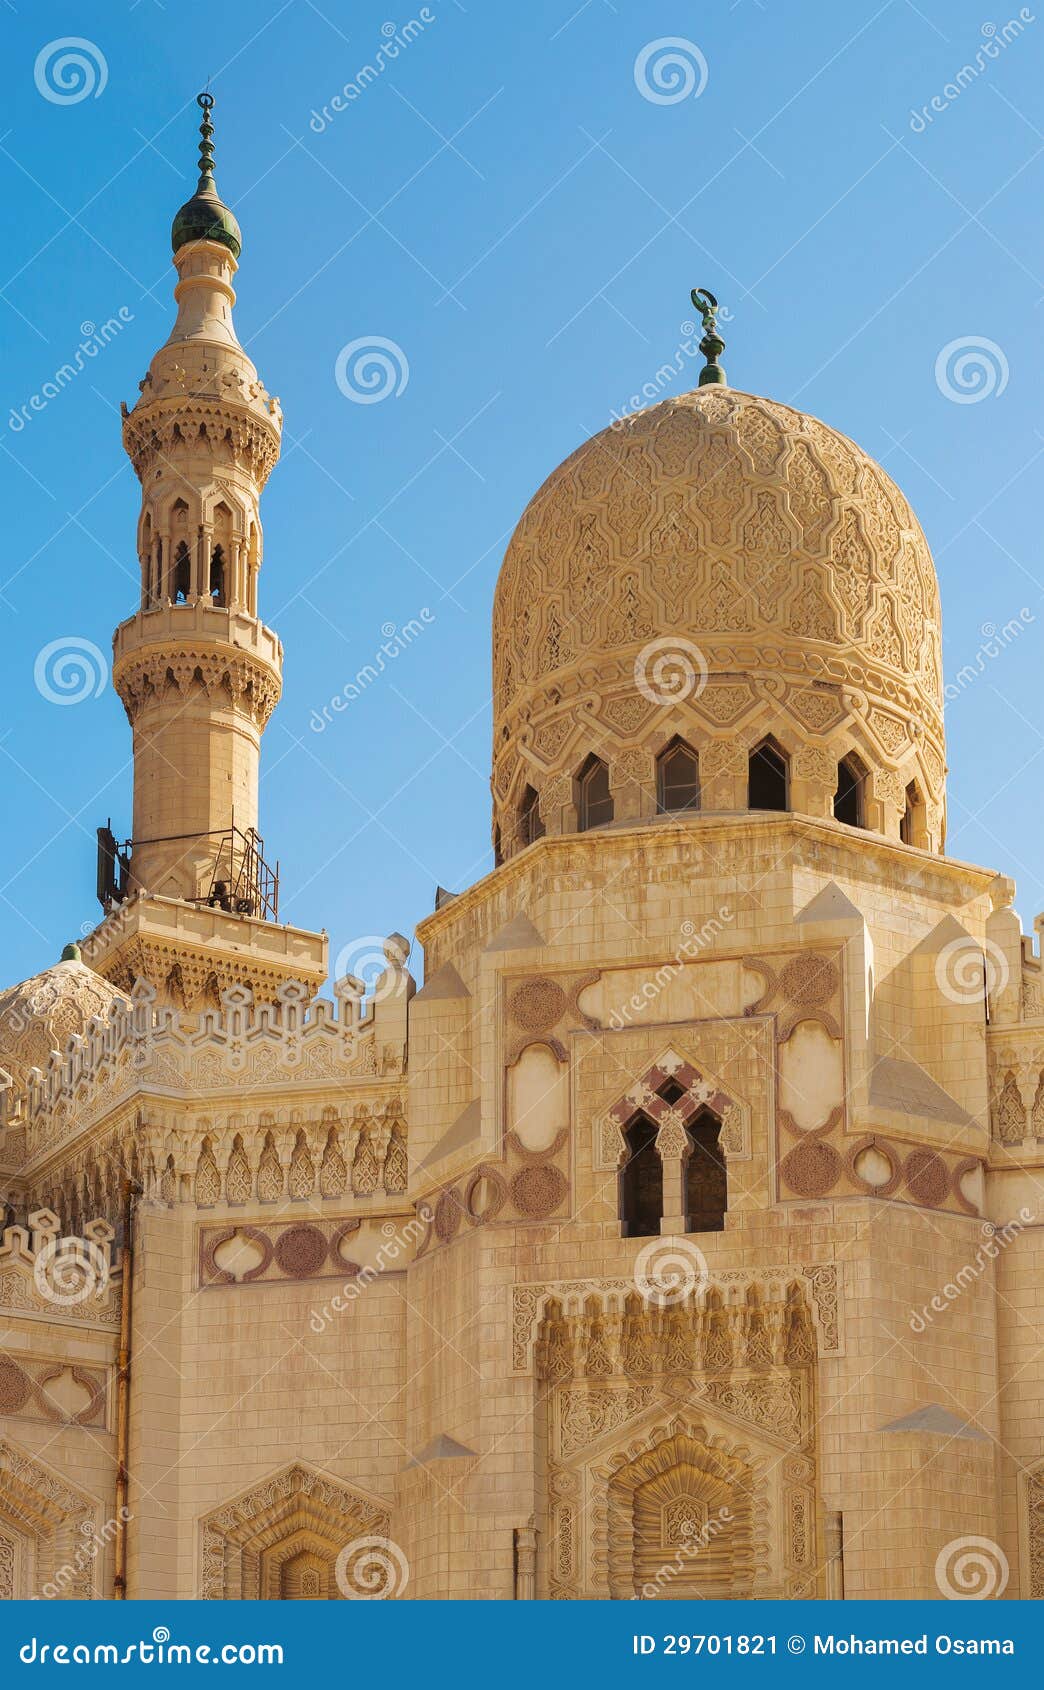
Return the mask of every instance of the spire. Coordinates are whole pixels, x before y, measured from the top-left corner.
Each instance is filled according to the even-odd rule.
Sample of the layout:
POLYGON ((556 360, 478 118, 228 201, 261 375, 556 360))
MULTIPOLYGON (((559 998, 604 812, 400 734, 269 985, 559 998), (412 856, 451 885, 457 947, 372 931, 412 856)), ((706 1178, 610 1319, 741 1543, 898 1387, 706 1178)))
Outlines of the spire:
POLYGON ((235 217, 219 196, 214 176, 213 124, 211 120, 214 98, 208 91, 197 95, 197 102, 204 116, 200 125, 199 162, 199 178, 195 194, 177 213, 172 228, 172 247, 175 254, 187 243, 202 240, 214 241, 226 246, 237 260, 241 252, 241 232, 235 217))
POLYGON ((215 129, 210 119, 210 114, 214 104, 214 98, 208 91, 197 95, 197 104, 203 112, 203 119, 200 125, 201 140, 199 144, 200 162, 200 177, 196 193, 217 194, 216 185, 213 174, 214 162, 214 150, 211 139, 215 129))
POLYGON ((717 331, 717 319, 718 301, 707 288, 694 288, 691 293, 692 304, 701 317, 705 331, 698 347, 706 359, 706 365, 700 372, 698 385, 727 385, 726 372, 717 362, 726 345, 717 331))

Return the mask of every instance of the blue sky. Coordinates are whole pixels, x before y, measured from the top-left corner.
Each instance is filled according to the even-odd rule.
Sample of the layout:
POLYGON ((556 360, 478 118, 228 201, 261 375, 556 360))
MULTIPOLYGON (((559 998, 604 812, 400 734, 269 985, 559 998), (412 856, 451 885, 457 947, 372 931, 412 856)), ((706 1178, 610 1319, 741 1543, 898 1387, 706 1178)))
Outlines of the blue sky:
POLYGON ((1044 904, 1041 688, 1044 591, 1039 494, 1044 468, 1044 16, 940 0, 810 4, 531 0, 523 7, 404 0, 393 9, 292 0, 230 4, 137 0, 135 4, 25 6, 0 18, 7 86, 0 164, 8 231, 2 257, 4 546, 0 564, 0 766, 7 824, 0 839, 0 976, 13 981, 38 970, 94 921, 94 829, 109 816, 122 836, 130 827, 130 732, 112 689, 60 706, 34 683, 39 656, 56 641, 82 640, 109 654, 112 627, 136 608, 138 484, 120 446, 119 415, 172 322, 169 222, 194 182, 198 88, 213 79, 219 188, 243 225, 237 330, 285 412, 284 456, 266 491, 262 614, 286 645, 285 695, 265 735, 261 810, 270 854, 282 860, 284 918, 330 931, 332 954, 363 936, 411 928, 431 908, 436 883, 459 889, 489 868, 489 614, 497 568, 514 521, 545 475, 678 351, 692 285, 708 285, 728 309, 726 367, 733 384, 799 405, 853 436, 899 480, 923 522, 941 574, 947 676, 980 662, 990 626, 1022 628, 948 707, 950 853, 1013 873, 1026 925, 1044 904), (376 336, 394 342, 409 377, 382 403, 353 404, 334 378, 343 347, 376 336), (424 633, 320 735, 309 725, 396 628, 426 613, 424 633), (635 64, 647 46, 669 37, 691 43, 689 97, 650 101, 636 85, 635 64), (424 24, 378 79, 338 113, 330 101, 411 18, 424 24), (56 101, 51 43, 86 39, 84 97, 56 101), (57 398, 31 405, 96 324, 120 327, 57 398), (968 340, 983 392, 958 388, 942 349, 968 340))

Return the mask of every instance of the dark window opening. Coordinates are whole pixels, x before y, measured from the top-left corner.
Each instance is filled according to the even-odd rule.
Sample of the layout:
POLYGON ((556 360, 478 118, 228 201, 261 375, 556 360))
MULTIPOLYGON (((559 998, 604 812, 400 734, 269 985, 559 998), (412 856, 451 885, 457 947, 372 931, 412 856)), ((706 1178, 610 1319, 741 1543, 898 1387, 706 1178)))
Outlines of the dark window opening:
POLYGON ((692 1147, 686 1168, 686 1230, 693 1232, 722 1231, 727 1207, 727 1177, 724 1153, 720 1144, 721 1123, 710 1111, 704 1111, 685 1129, 692 1147))
POLYGON ((905 844, 924 848, 926 841, 925 805, 918 786, 916 782, 912 782, 906 787, 904 811, 900 824, 900 840, 905 844))
POLYGON ((685 1090, 677 1080, 672 1076, 659 1088, 657 1095, 668 1104, 672 1106, 685 1096, 685 1090))
POLYGON ((175 603, 187 603, 191 592, 191 561, 188 546, 185 541, 181 541, 177 548, 174 562, 173 599, 175 603))
POLYGON ((763 810, 784 811, 789 808, 788 781, 788 764, 786 756, 772 741, 766 740, 750 753, 748 768, 748 805, 751 810, 763 810))
POLYGON ((225 585, 226 581, 226 567, 223 549, 220 544, 214 547, 211 558, 209 584, 209 593, 215 605, 224 605, 226 601, 225 585))
POLYGON ((613 820, 614 805, 609 783, 608 766, 593 754, 587 759, 577 779, 578 793, 578 827, 581 832, 607 824, 613 820))
POLYGON ((527 786, 522 798, 519 814, 519 830, 523 846, 529 845, 544 835, 545 829, 539 810, 539 795, 533 787, 527 786))
POLYGON ((851 755, 838 762, 836 790, 833 801, 833 814, 835 819, 847 825, 860 828, 865 826, 864 809, 864 793, 865 773, 858 759, 851 755))
POLYGON ((675 739, 666 747, 657 760, 657 805, 659 813, 670 813, 687 810, 697 810, 700 806, 699 768, 697 755, 683 740, 675 739))
POLYGON ((627 1159, 620 1173, 620 1211, 623 1237, 658 1236, 663 1212, 663 1191, 662 1166, 655 1142, 657 1131, 655 1124, 645 1116, 638 1116, 625 1133, 627 1159))

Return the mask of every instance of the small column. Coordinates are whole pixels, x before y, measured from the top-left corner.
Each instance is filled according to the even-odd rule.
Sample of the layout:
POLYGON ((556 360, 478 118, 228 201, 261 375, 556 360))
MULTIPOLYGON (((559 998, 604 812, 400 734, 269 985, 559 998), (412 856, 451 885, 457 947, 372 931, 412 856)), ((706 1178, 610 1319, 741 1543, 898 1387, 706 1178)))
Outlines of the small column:
POLYGON ((843 1517, 841 1511, 828 1511, 825 1516, 824 1526, 826 1569, 826 1598, 830 1600, 841 1600, 845 1599, 843 1548, 843 1517))
POLYGON ((537 1535, 531 1518, 526 1526, 514 1528, 514 1554, 515 1582, 514 1595, 516 1600, 534 1600, 536 1593, 536 1543, 537 1535))
POLYGON ((686 1228, 686 1170, 691 1148, 682 1118, 672 1109, 662 1115, 654 1146, 660 1157, 662 1169, 663 1210, 659 1233, 664 1236, 684 1235, 686 1228))

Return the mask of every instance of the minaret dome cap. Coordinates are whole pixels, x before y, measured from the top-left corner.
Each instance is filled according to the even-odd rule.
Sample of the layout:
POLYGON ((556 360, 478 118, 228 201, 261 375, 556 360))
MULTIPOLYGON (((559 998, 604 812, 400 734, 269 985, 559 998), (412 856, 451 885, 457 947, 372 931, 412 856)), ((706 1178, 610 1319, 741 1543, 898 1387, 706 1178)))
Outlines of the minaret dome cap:
POLYGON ((223 202, 218 194, 213 172, 214 156, 211 138, 213 131, 210 114, 214 102, 212 94, 204 93, 196 97, 203 114, 203 120, 200 126, 200 174, 196 192, 177 212, 172 225, 172 249, 175 254, 187 242, 210 240, 225 245, 237 260, 242 248, 240 227, 233 213, 223 202))

